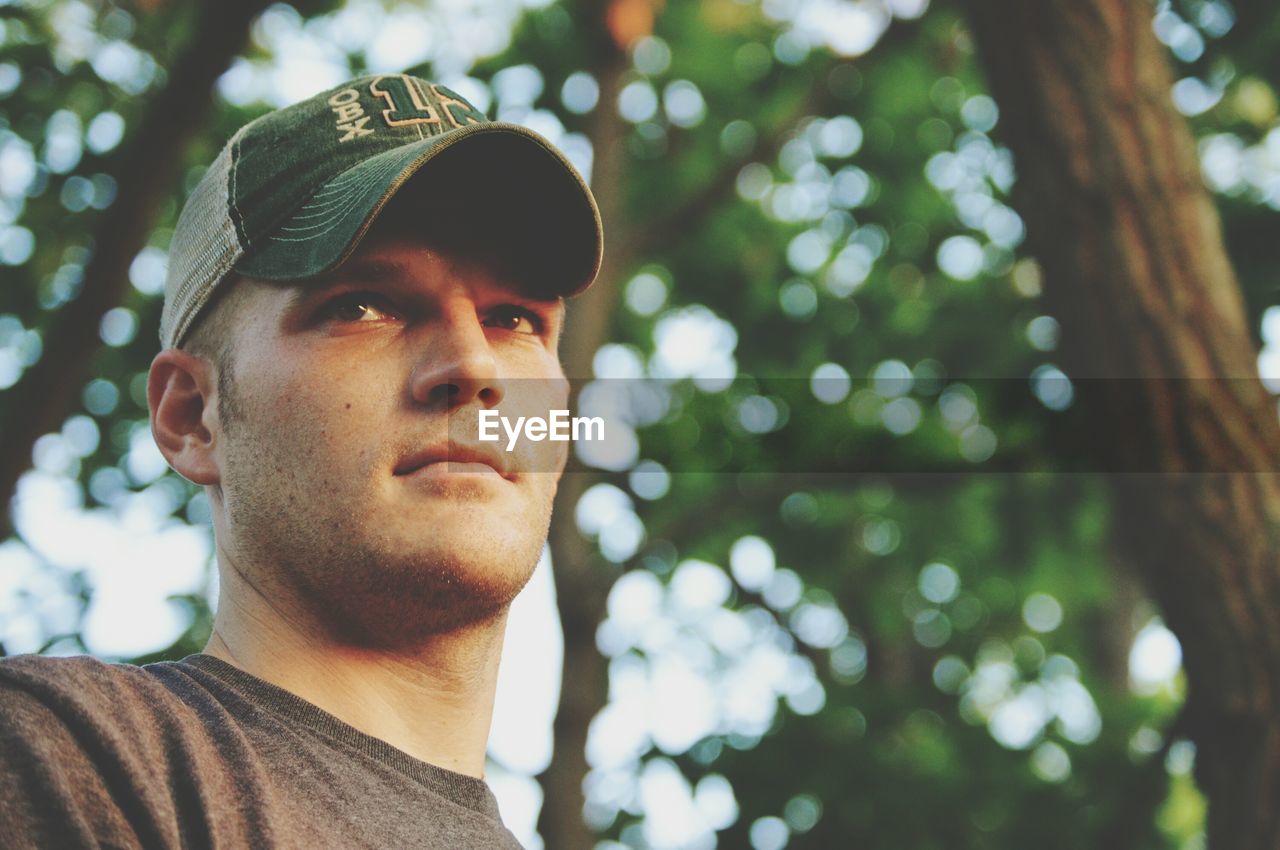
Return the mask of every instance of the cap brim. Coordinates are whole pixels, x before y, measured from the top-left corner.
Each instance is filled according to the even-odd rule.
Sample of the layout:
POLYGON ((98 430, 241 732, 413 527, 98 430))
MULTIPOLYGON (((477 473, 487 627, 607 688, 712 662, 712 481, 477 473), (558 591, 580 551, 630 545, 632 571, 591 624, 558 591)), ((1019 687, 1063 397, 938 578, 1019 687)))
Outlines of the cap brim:
POLYGON ((602 222, 594 198, 578 172, 550 142, 527 128, 501 121, 472 126, 390 150, 364 160, 321 185, 291 217, 256 244, 249 245, 234 271, 249 277, 266 280, 296 280, 318 275, 338 267, 356 248, 390 200, 411 183, 417 195, 454 228, 459 226, 454 209, 475 211, 475 220, 460 225, 483 230, 496 249, 525 250, 537 258, 519 257, 519 264, 539 267, 540 287, 555 295, 573 295, 590 286, 599 271, 603 252, 602 222))

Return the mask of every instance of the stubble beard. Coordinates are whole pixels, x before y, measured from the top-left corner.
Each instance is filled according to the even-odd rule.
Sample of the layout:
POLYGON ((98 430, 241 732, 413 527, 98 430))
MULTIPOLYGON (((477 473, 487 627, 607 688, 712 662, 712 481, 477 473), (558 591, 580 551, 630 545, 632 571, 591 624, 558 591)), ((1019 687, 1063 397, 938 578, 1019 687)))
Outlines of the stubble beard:
MULTIPOLYGON (((370 491, 355 488, 339 474, 324 469, 306 479, 299 475, 299 442, 279 433, 270 440, 257 439, 242 419, 227 440, 227 464, 223 472, 222 499, 227 512, 230 552, 245 581, 276 608, 344 645, 375 650, 408 650, 426 644, 432 637, 492 619, 503 612, 527 582, 542 551, 550 521, 550 502, 540 517, 530 517, 516 540, 486 541, 479 530, 453 528, 441 535, 460 545, 406 546, 422 539, 396 540, 384 530, 399 527, 393 517, 369 518, 354 512, 353 507, 374 504, 370 491), (285 444, 295 448, 286 454, 280 450, 285 444)), ((487 509, 482 501, 473 501, 476 513, 487 509)))

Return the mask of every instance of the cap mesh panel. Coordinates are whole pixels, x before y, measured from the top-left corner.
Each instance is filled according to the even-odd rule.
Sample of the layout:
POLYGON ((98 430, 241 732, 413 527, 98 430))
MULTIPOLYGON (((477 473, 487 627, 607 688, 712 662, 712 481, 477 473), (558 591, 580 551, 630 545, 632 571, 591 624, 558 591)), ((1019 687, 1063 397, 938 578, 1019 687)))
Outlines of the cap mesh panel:
POLYGON ((161 318, 161 344, 166 348, 178 345, 218 284, 244 252, 229 212, 234 147, 238 138, 238 132, 215 160, 190 195, 180 215, 170 249, 166 293, 166 309, 161 318))

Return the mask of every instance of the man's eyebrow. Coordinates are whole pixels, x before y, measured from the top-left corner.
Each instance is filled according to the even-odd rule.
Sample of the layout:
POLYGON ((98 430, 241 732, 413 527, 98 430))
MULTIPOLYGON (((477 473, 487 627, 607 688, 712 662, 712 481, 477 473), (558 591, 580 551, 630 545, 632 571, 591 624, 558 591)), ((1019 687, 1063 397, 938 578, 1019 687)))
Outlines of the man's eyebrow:
MULTIPOLYGON (((287 312, 298 309, 337 286, 350 285, 394 288, 397 284, 410 279, 413 273, 408 264, 393 259, 375 258, 355 258, 332 270, 309 278, 286 282, 288 293, 285 305, 287 312)), ((567 304, 565 297, 559 294, 551 295, 536 292, 522 292, 518 287, 511 287, 509 291, 513 300, 564 314, 567 304)))
POLYGON ((351 284, 370 286, 384 285, 407 274, 405 265, 396 261, 380 259, 356 259, 344 264, 338 268, 310 278, 287 282, 286 287, 289 293, 284 307, 290 311, 305 305, 309 301, 338 285, 351 284))

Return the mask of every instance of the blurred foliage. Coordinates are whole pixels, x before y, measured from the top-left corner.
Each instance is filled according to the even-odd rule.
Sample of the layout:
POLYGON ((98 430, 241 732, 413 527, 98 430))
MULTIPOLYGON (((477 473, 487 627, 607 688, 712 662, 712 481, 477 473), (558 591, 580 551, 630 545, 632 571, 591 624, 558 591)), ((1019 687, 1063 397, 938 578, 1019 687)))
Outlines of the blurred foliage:
MULTIPOLYGON (((620 596, 601 632, 615 682, 674 653, 732 694, 730 675, 748 643, 739 628, 793 661, 764 718, 735 724, 726 708, 693 746, 664 748, 646 737, 627 759, 593 770, 588 816, 601 836, 632 846, 661 846, 658 811, 648 811, 635 782, 648 766, 676 767, 690 788, 731 786, 738 810, 719 824, 722 847, 1185 848, 1203 828, 1204 805, 1191 780, 1185 742, 1164 739, 1181 703, 1181 686, 1140 694, 1128 682, 1128 650, 1155 613, 1108 547, 1108 500, 1098 476, 1013 474, 1044 442, 1045 417, 1028 415, 1035 371, 1052 365, 1057 325, 1040 309, 1038 268, 1020 252, 1022 223, 1006 203, 1015 174, 959 12, 937 2, 921 17, 895 20, 865 56, 842 56, 793 21, 804 1, 694 0, 661 5, 649 34, 633 44, 623 91, 627 154, 621 227, 642 250, 618 282, 625 296, 604 358, 600 377, 652 373, 678 320, 728 341, 708 368, 735 372, 733 386, 719 389, 692 365, 676 384, 677 404, 697 413, 640 430, 641 475, 614 470, 588 495, 623 507, 599 533, 602 568, 662 592, 652 631, 605 640, 630 603, 620 596), (844 418, 787 419, 815 375, 849 381, 844 418), (684 609, 676 586, 701 561, 726 583, 721 617, 684 609), (834 451, 876 458, 876 469, 934 469, 934 474, 821 475, 822 461, 834 451), (707 457, 765 459, 757 474, 715 472, 707 457), (1031 608, 1057 605, 1061 620, 1045 627, 1031 608), (746 551, 775 565, 754 578, 746 551), (644 528, 630 544, 616 522, 644 528), (764 398, 766 426, 747 424, 764 398)), ((122 188, 111 179, 112 156, 190 38, 190 3, 0 2, 0 389, 11 387, 40 352, 42 329, 78 293, 96 225, 122 188)), ((1237 13, 1218 0, 1158 4, 1155 24, 1178 64, 1183 107, 1217 170, 1206 165, 1254 323, 1276 302, 1280 244, 1270 234, 1280 202, 1279 14, 1262 3, 1237 13)), ((85 508, 122 516, 141 504, 174 522, 207 522, 208 505, 189 483, 140 462, 147 423, 144 374, 156 348, 164 254, 182 198, 230 133, 269 104, 220 95, 212 123, 185 155, 188 167, 131 274, 134 286, 105 331, 76 420, 101 439, 37 445, 37 468, 74 482, 85 508)), ((495 97, 489 114, 589 134, 594 46, 580 16, 555 3, 524 11, 508 45, 460 73, 495 97), (512 67, 531 68, 536 96, 504 102, 496 79, 512 67)), ((83 651, 79 632, 94 589, 79 566, 49 563, 8 584, 0 636, 9 651, 83 651)), ((266 76, 286 40, 270 32, 331 34, 338 3, 273 8, 246 53, 247 66, 266 76)), ((151 660, 197 652, 210 628, 207 600, 197 592, 179 599, 191 626, 151 660)), ((375 64, 362 46, 337 49, 353 75, 375 64)), ((414 70, 435 77, 440 61, 429 56, 414 70)))

